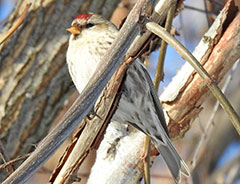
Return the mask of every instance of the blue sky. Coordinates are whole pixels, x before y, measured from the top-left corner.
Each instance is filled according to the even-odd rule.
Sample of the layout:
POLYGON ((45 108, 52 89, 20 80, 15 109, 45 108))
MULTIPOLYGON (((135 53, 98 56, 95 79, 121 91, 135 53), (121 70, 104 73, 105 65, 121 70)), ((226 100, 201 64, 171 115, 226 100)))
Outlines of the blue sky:
POLYGON ((7 17, 10 12, 12 9, 13 5, 12 1, 8 0, 4 0, 0 2, 2 2, 0 5, 0 22, 7 17))

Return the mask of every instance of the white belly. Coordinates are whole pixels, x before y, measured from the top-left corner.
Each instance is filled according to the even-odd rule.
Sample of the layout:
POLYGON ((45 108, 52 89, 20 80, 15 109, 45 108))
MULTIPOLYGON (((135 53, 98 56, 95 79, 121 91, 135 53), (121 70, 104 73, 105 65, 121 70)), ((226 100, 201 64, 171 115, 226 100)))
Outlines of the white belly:
POLYGON ((67 54, 67 62, 70 74, 73 81, 79 93, 81 93, 84 88, 95 71, 97 67, 98 61, 101 59, 99 58, 93 57, 93 56, 86 47, 82 48, 84 47, 80 48, 79 47, 76 49, 68 49, 67 54), (71 57, 68 56, 72 55, 71 56, 71 57))

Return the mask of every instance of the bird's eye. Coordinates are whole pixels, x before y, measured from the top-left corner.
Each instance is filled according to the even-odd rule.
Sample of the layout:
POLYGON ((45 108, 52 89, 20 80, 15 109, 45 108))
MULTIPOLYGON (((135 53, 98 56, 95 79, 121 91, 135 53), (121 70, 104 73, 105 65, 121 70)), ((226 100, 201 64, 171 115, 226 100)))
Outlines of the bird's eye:
POLYGON ((95 25, 90 23, 86 25, 86 28, 90 28, 94 26, 95 25))

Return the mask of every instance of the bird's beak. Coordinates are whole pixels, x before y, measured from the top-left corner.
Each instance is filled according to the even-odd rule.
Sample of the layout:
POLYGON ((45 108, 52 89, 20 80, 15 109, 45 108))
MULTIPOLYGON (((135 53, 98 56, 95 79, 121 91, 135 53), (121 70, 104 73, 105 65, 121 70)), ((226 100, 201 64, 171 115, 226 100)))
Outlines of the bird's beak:
POLYGON ((81 33, 81 28, 77 26, 73 26, 67 29, 66 30, 70 32, 74 35, 77 35, 81 33))

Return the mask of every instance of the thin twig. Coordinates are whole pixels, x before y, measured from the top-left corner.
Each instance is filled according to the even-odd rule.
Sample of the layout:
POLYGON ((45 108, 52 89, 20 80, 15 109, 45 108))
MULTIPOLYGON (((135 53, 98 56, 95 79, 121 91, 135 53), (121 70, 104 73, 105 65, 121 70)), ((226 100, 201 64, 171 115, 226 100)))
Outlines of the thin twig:
MULTIPOLYGON (((191 162, 192 168, 191 166, 192 171, 195 167, 197 162, 198 162, 200 154, 203 151, 200 151, 201 148, 204 149, 204 145, 206 145, 209 139, 210 138, 206 135, 211 135, 212 130, 213 132, 214 125, 213 121, 215 117, 215 116, 220 104, 219 103, 218 101, 217 101, 214 106, 213 111, 204 129, 203 133, 197 146, 194 152, 192 161, 191 162)), ((231 72, 228 76, 226 80, 222 89, 223 92, 225 92, 228 86, 237 67, 238 63, 238 60, 233 66, 231 72)))
MULTIPOLYGON (((154 86, 156 91, 158 91, 160 82, 161 81, 163 80, 164 74, 163 70, 165 57, 166 52, 167 44, 164 40, 162 40, 160 50, 158 61, 158 62, 154 79, 154 86)), ((144 151, 145 149, 144 160, 144 180, 145 184, 150 184, 150 147, 151 141, 148 135, 145 138, 144 151)), ((173 4, 170 9, 167 16, 165 27, 168 32, 170 31, 172 23, 173 18, 175 14, 176 4, 173 4)))
POLYGON ((204 11, 206 18, 208 26, 209 29, 210 25, 211 27, 208 15, 208 11, 207 4, 206 0, 202 1, 204 2, 204 11))
POLYGON ((181 40, 182 44, 186 46, 186 37, 184 33, 185 33, 184 27, 185 29, 184 25, 183 14, 182 10, 180 13, 179 11, 179 20, 180 24, 179 31, 181 36, 181 40))
MULTIPOLYGON (((155 75, 154 80, 154 85, 157 92, 159 88, 160 81, 162 81, 164 77, 164 63, 166 52, 167 47, 167 43, 163 40, 162 39, 160 50, 157 66, 155 75)), ((175 3, 170 9, 168 13, 166 21, 165 28, 169 33, 171 28, 173 18, 174 18, 176 6, 175 3)))
MULTIPOLYGON (((7 164, 9 160, 9 159, 8 155, 7 155, 4 147, 1 141, 0 142, 0 155, 2 159, 4 164, 3 165, 7 164)), ((5 168, 7 167, 7 170, 10 175, 13 171, 14 173, 14 167, 10 164, 11 165, 7 165, 5 168)))
POLYGON ((15 25, 12 27, 10 29, 7 33, 0 41, 0 45, 6 41, 17 29, 23 22, 25 17, 27 13, 29 8, 30 8, 31 4, 32 3, 28 3, 25 8, 22 14, 19 18, 15 25))
POLYGON ((203 13, 205 13, 209 15, 217 15, 215 13, 207 11, 208 10, 203 10, 198 8, 186 5, 184 5, 184 8, 196 11, 203 13))
POLYGON ((150 184, 151 180, 150 182, 150 147, 151 141, 149 136, 145 136, 144 147, 144 183, 146 184, 150 184))
POLYGON ((228 115, 232 123, 239 135, 240 135, 240 119, 237 113, 219 88, 211 78, 207 72, 194 56, 177 40, 163 28, 159 25, 153 22, 150 22, 146 24, 146 28, 151 31, 155 34, 159 36, 159 37, 167 42, 187 61, 188 61, 201 77, 203 80, 207 82, 208 87, 212 93, 217 99, 222 106, 225 111, 228 115))
POLYGON ((1 165, 0 166, 0 170, 5 168, 9 166, 14 164, 16 162, 26 159, 28 157, 30 157, 28 156, 32 153, 27 153, 29 154, 26 154, 22 156, 9 161, 1 165))

